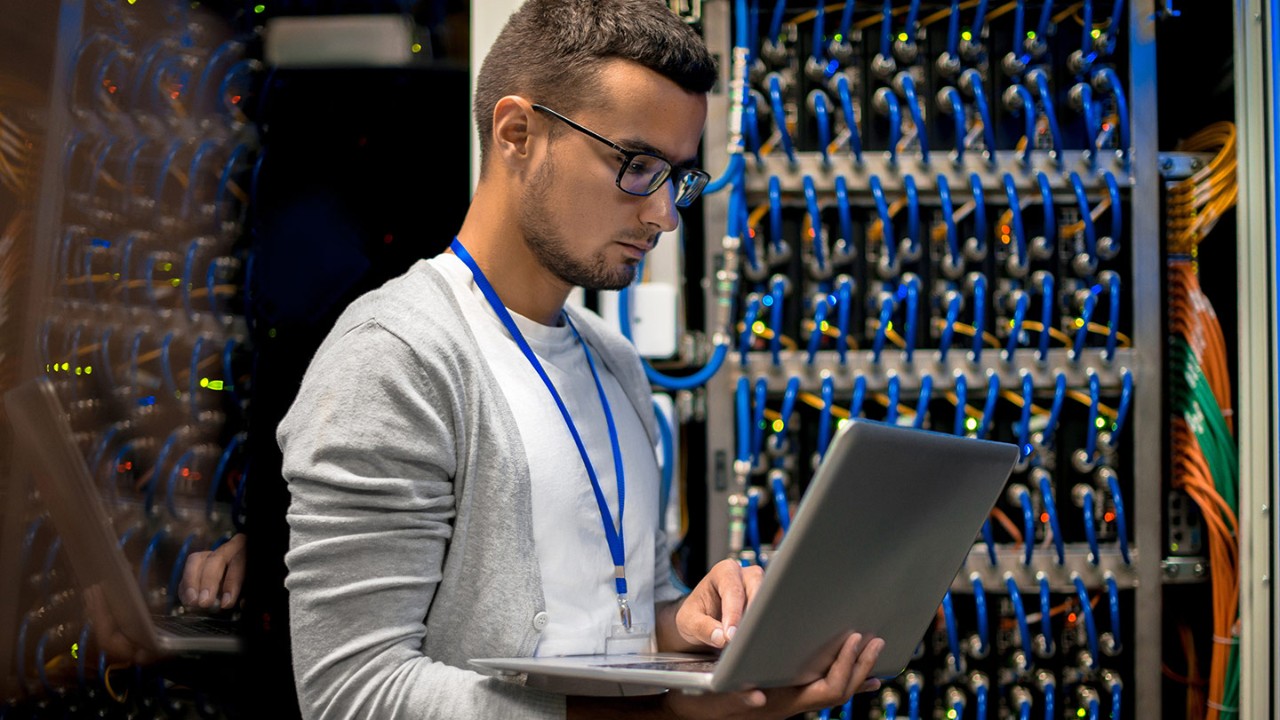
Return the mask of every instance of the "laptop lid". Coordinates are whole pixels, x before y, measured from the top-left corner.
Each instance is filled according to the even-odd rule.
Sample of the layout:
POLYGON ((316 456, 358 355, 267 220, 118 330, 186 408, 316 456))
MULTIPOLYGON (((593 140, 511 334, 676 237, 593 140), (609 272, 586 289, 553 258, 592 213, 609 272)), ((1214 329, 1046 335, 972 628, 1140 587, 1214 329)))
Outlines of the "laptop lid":
POLYGON ((6 408, 18 442, 18 451, 25 454, 45 506, 59 534, 88 609, 98 625, 103 619, 136 645, 158 656, 184 652, 234 652, 242 647, 242 639, 235 631, 235 624, 225 618, 157 616, 148 608, 132 567, 119 545, 111 518, 76 441, 53 384, 46 378, 35 378, 8 391, 5 396, 6 408))
POLYGON ((786 536, 772 555, 761 585, 736 634, 713 668, 685 665, 692 658, 619 656, 472 660, 478 665, 495 669, 719 691, 804 684, 822 677, 850 632, 883 638, 886 643, 871 674, 891 678, 905 669, 1009 477, 1019 453, 1017 446, 854 418, 837 432, 804 494, 786 536), (672 661, 698 672, 667 668, 672 661))

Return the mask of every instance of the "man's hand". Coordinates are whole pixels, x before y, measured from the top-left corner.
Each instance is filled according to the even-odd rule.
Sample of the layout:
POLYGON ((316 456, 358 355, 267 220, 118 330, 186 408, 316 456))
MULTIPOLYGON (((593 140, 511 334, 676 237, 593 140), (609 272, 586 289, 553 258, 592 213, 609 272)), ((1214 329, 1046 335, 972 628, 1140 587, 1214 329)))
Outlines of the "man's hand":
POLYGON ((188 608, 218 609, 228 609, 236 603, 244 582, 246 561, 246 535, 238 533, 215 550, 191 553, 186 561, 178 595, 188 608))
POLYGON ((825 677, 803 686, 752 690, 738 693, 691 695, 672 690, 663 696, 665 716, 682 719, 715 718, 738 720, 779 720, 803 713, 842 704, 855 693, 877 690, 881 685, 878 679, 867 679, 883 646, 883 640, 876 638, 864 643, 861 635, 853 634, 845 641, 825 677))
POLYGON ((733 559, 718 561, 678 607, 675 618, 675 627, 680 638, 692 648, 723 648, 733 636, 745 610, 754 597, 763 577, 763 569, 758 566, 743 567, 733 559))

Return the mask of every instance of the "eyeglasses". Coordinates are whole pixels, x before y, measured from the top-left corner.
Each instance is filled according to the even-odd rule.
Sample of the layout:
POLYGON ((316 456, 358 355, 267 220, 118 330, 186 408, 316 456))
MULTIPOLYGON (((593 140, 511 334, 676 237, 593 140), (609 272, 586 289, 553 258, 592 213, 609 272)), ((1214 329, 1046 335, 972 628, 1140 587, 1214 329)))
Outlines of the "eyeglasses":
POLYGON ((675 173, 675 205, 682 208, 690 205, 701 193, 711 178, 703 170, 690 168, 675 171, 669 161, 655 154, 641 151, 628 150, 545 106, 534 104, 533 109, 549 114, 578 131, 608 146, 622 155, 623 159, 616 180, 617 187, 629 195, 646 196, 653 194, 675 173))

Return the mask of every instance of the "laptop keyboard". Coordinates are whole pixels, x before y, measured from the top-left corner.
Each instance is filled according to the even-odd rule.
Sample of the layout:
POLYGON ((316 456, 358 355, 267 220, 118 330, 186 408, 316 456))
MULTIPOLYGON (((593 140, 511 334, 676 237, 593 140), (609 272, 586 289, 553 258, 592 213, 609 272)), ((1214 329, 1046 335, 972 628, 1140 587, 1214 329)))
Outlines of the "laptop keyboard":
POLYGON ((711 660, 686 660, 647 661, 630 663, 603 663, 598 666, 603 667, 627 668, 690 672, 713 672, 717 663, 711 660))
POLYGON ((228 618, 218 618, 190 615, 175 616, 171 615, 155 616, 154 621, 159 630, 173 635, 187 637, 228 636, 235 636, 239 634, 239 624, 228 618))

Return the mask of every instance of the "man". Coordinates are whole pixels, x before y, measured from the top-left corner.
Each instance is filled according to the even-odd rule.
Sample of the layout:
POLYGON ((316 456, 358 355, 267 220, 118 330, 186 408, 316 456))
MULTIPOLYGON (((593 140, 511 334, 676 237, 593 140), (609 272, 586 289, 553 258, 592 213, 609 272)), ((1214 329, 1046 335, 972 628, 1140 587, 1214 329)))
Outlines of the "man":
POLYGON ((784 717, 837 703, 878 683, 866 680, 881 641, 852 636, 824 678, 804 687, 727 694, 590 697, 554 693, 478 673, 466 664, 471 657, 598 652, 648 643, 666 652, 721 648, 729 641, 762 576, 727 560, 717 564, 686 598, 671 587, 657 516, 656 430, 648 385, 633 346, 590 313, 564 304, 574 285, 610 290, 626 286, 660 233, 677 227, 677 207, 694 199, 708 178, 694 166, 716 68, 701 39, 658 0, 530 0, 510 18, 480 70, 475 102, 483 168, 472 204, 450 251, 424 262, 352 304, 317 353, 278 432, 291 496, 288 577, 295 676, 303 713, 309 717, 553 718, 566 717, 784 717))

